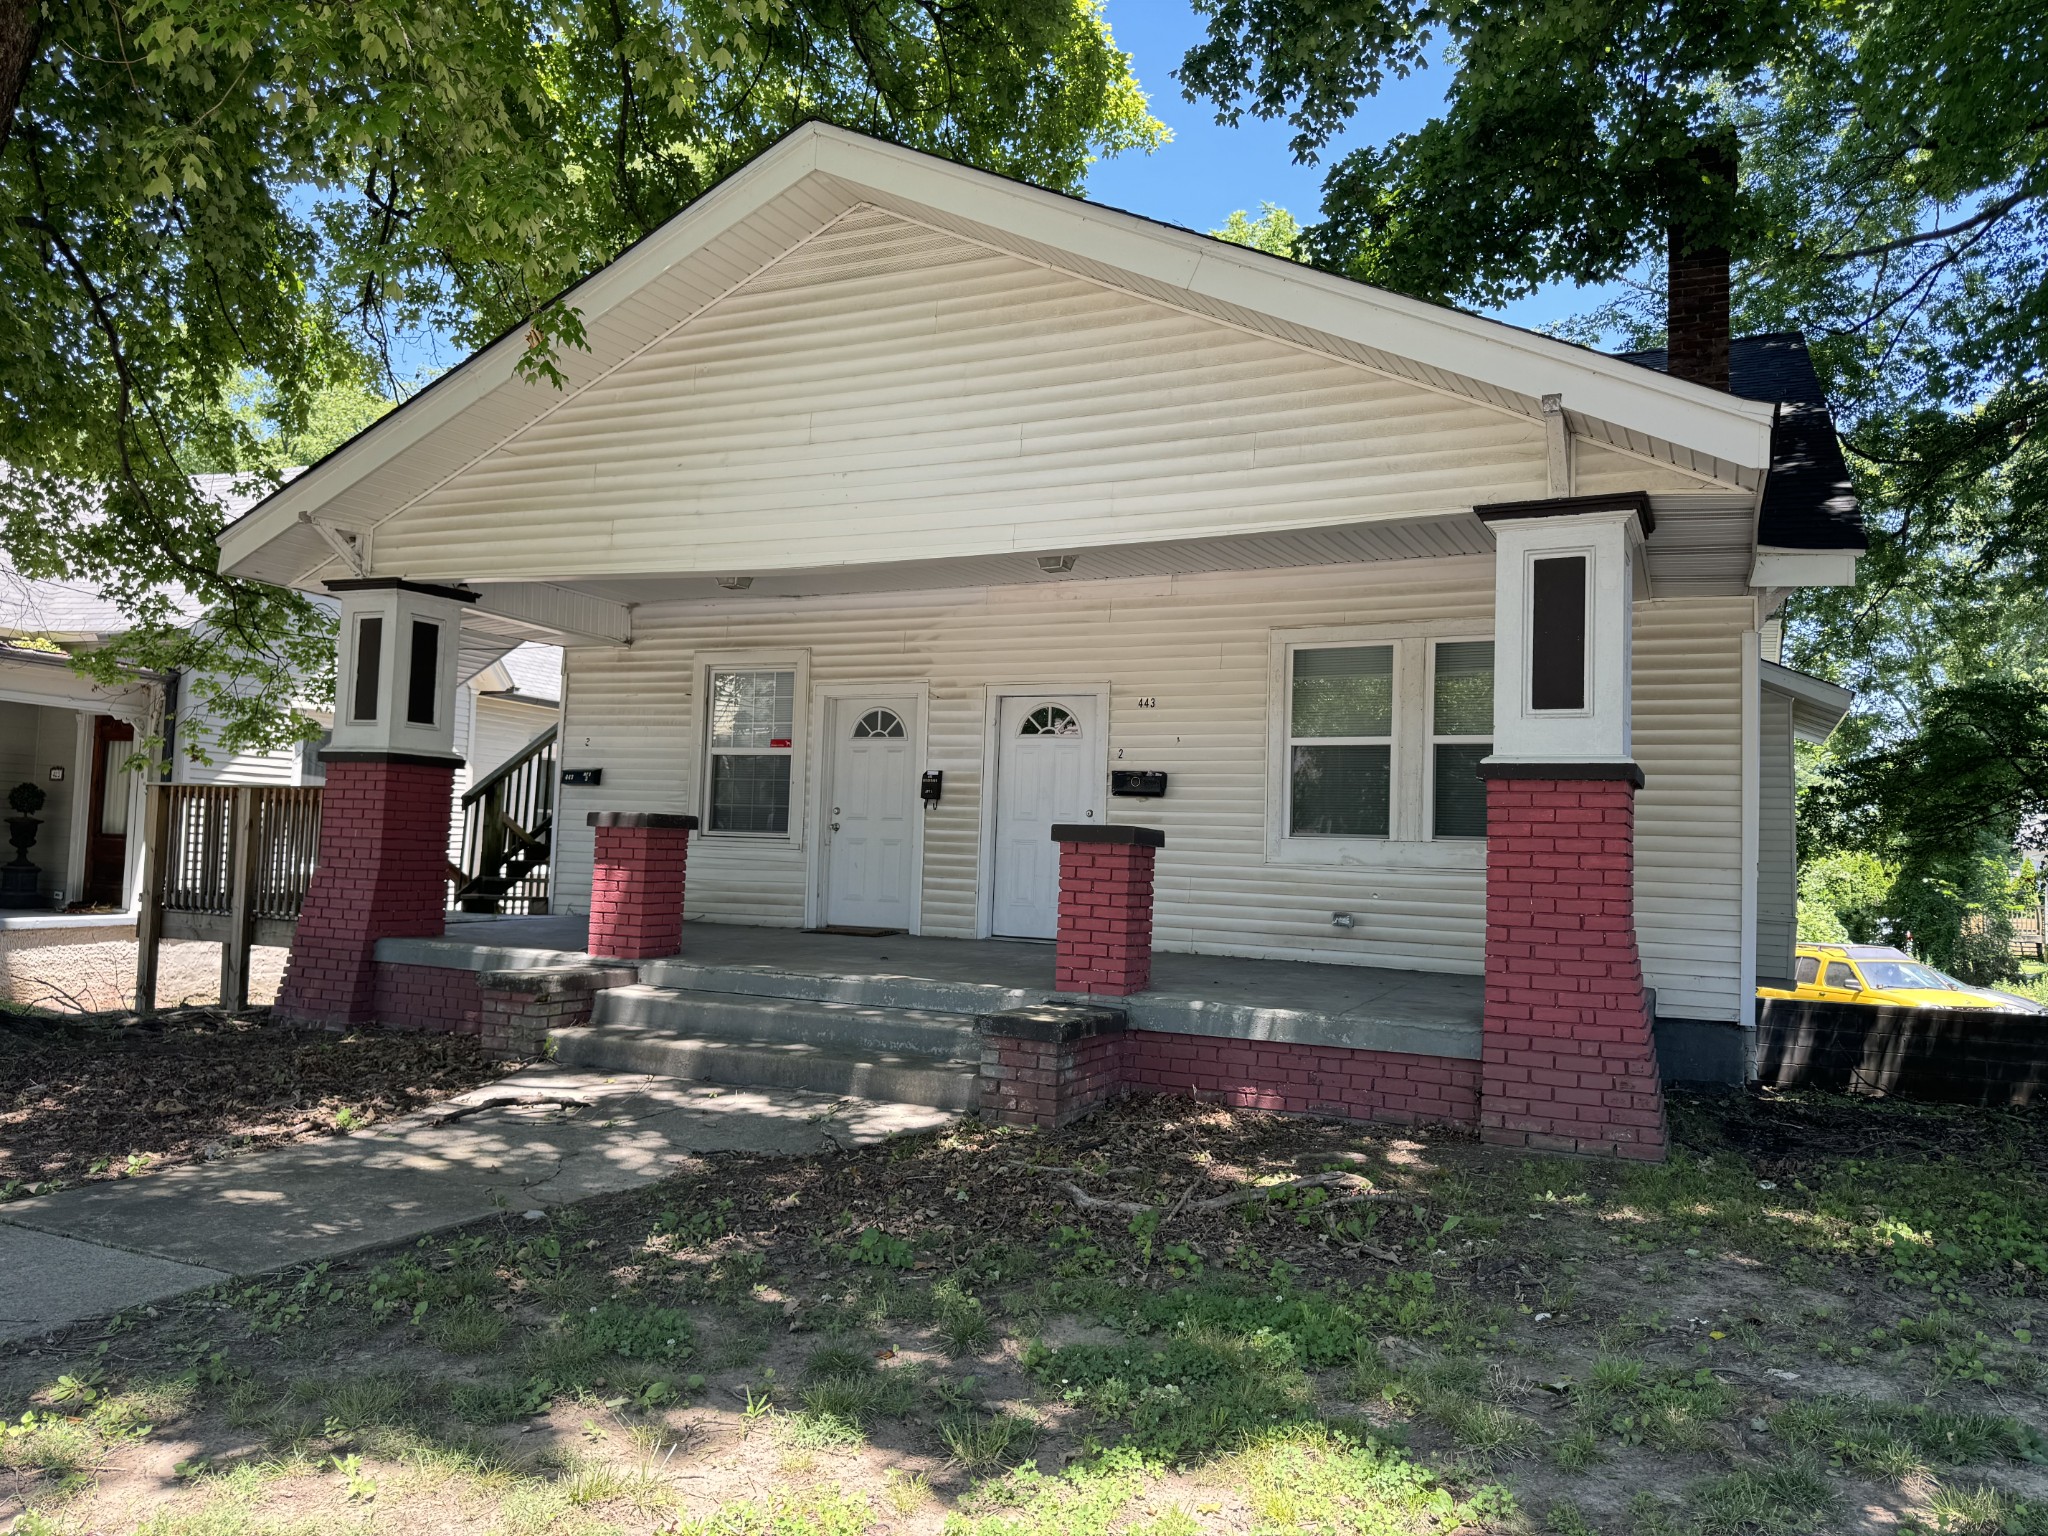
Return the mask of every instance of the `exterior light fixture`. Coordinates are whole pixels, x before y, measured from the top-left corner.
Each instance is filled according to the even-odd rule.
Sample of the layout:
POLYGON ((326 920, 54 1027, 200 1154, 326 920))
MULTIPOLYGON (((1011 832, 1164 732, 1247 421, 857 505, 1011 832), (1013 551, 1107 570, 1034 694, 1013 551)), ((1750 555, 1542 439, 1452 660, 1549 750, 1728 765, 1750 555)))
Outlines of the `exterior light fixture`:
POLYGON ((1036 558, 1041 571, 1047 574, 1061 574, 1071 572, 1075 565, 1075 556, 1068 554, 1042 555, 1036 558))
POLYGON ((721 576, 716 579, 719 586, 725 589, 735 591, 745 591, 751 587, 754 579, 750 576, 721 576))

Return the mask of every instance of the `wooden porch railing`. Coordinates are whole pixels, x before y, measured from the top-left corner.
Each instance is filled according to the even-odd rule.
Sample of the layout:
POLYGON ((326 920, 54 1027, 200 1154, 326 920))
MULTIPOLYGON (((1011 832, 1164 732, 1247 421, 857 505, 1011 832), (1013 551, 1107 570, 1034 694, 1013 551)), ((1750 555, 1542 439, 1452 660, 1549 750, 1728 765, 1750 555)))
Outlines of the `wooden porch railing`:
POLYGON ((460 860, 449 869, 453 907, 481 913, 539 914, 549 911, 558 727, 551 726, 527 744, 518 754, 473 785, 461 798, 460 860))
POLYGON ((156 1006, 158 947, 164 938, 218 942, 223 946, 220 995, 223 1008, 240 1009, 248 1005, 250 946, 289 946, 318 854, 321 790, 317 787, 198 785, 153 785, 148 788, 138 924, 137 1012, 148 1013, 156 1006))

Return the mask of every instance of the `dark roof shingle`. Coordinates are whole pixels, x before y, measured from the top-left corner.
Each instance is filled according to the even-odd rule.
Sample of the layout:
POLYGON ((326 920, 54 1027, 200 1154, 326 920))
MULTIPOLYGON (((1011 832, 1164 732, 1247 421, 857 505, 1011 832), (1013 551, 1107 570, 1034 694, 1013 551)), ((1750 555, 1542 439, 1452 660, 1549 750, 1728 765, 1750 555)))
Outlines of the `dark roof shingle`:
MULTIPOLYGON (((1802 336, 1795 333, 1774 333, 1733 339, 1730 350, 1730 392, 1738 397, 1777 404, 1780 409, 1772 434, 1772 466, 1765 487, 1758 528, 1758 546, 1802 550, 1867 550, 1868 544, 1859 501, 1849 475, 1829 407, 1802 336)), ((1659 349, 1619 355, 1623 361, 1666 372, 1667 353, 1659 349)))

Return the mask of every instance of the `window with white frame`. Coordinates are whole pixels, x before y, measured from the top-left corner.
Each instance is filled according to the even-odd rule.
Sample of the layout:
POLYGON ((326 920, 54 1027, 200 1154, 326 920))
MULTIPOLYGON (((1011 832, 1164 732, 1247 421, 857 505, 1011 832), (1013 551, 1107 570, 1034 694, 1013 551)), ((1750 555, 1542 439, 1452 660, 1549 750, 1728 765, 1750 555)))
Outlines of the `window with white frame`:
POLYGON ((716 833, 780 836, 789 835, 793 752, 795 742, 796 670, 767 667, 712 668, 708 682, 708 782, 706 831, 716 833))
POLYGON ((1442 640, 1432 646, 1429 762, 1432 836, 1439 839, 1486 837, 1486 787, 1478 772, 1479 763, 1492 752, 1494 649, 1492 641, 1442 640))
POLYGON ((1288 652, 1287 827, 1292 838, 1387 838, 1391 833, 1395 702, 1395 650, 1391 644, 1292 646, 1288 652))

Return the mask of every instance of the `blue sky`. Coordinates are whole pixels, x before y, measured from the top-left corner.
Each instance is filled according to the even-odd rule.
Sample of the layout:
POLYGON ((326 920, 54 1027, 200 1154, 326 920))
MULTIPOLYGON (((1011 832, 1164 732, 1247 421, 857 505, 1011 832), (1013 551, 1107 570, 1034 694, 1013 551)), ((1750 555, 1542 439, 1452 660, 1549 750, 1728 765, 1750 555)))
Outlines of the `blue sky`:
MULTIPOLYGON (((1105 13, 1118 46, 1132 56, 1133 71, 1150 96, 1152 113, 1173 130, 1174 141, 1150 156, 1131 155, 1097 164, 1090 173, 1086 194, 1095 201, 1203 232, 1220 226, 1237 208, 1255 213, 1263 201, 1279 204, 1307 224, 1318 216, 1325 169, 1353 145, 1381 143, 1428 120, 1440 108, 1450 72, 1436 67, 1388 84, 1379 96, 1362 102, 1348 134, 1327 148, 1320 164, 1297 165, 1288 146, 1292 133, 1285 121, 1265 122, 1246 115, 1236 127, 1218 126, 1211 102, 1186 102, 1173 75, 1187 49, 1203 39, 1206 24, 1185 0, 1106 0, 1105 13)), ((1559 284, 1492 313, 1517 324, 1534 326, 1594 307, 1607 293, 1559 284)))

